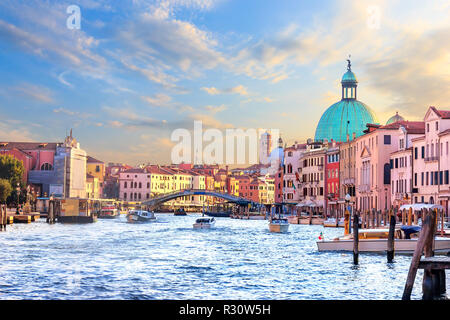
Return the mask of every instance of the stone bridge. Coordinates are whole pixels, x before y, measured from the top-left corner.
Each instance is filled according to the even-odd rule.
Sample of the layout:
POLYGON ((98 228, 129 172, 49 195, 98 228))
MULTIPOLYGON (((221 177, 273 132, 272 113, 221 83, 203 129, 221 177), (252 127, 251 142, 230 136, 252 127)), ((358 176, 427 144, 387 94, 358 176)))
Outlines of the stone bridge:
POLYGON ((256 204, 253 201, 243 198, 228 194, 224 192, 207 190, 199 189, 186 189, 184 190, 176 191, 171 193, 167 193, 159 196, 154 197, 141 203, 144 206, 148 206, 150 210, 155 209, 163 203, 177 198, 187 196, 202 195, 215 197, 224 199, 230 202, 245 206, 249 204, 256 204))

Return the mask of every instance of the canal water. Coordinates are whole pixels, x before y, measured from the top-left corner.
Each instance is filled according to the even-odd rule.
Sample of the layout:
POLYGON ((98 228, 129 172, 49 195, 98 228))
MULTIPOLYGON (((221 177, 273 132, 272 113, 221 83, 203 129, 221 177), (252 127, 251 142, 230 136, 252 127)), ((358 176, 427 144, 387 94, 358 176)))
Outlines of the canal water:
MULTIPOLYGON (((318 253, 315 242, 322 231, 326 239, 342 235, 343 229, 327 228, 320 226, 290 225, 288 234, 269 233, 267 221, 218 218, 214 230, 193 230, 192 225, 201 214, 177 215, 157 213, 157 222, 141 224, 128 224, 124 216, 113 220, 100 219, 93 224, 48 224, 43 220, 29 224, 14 224, 0 234, 0 245, 2 252, 0 275, 0 299, 315 299, 370 299, 401 299, 402 294, 412 255, 396 255, 395 263, 387 264, 385 255, 369 254, 360 254, 360 266, 352 265, 352 255, 345 253, 318 253)), ((421 281, 423 272, 419 269, 411 299, 421 299, 421 281)))

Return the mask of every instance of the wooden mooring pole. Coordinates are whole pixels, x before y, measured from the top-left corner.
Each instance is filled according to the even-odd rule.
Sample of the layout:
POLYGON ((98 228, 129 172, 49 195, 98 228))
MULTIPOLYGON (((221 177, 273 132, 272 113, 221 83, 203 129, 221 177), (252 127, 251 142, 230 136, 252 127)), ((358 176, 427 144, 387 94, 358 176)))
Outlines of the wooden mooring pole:
MULTIPOLYGON (((430 243, 430 239, 432 240, 434 237, 434 233, 435 215, 433 212, 429 212, 426 217, 422 224, 422 229, 421 229, 419 238, 417 242, 416 246, 409 270, 403 294, 402 300, 410 300, 411 296, 412 290, 420 261, 423 251, 426 246, 429 254, 430 243)), ((425 283, 425 272, 424 274, 424 285, 425 283)))
POLYGON ((387 262, 389 263, 393 262, 395 251, 395 234, 396 216, 394 215, 389 214, 390 218, 389 232, 388 234, 387 253, 387 262))
POLYGON ((355 210, 354 209, 353 220, 353 261, 355 265, 358 265, 359 255, 359 230, 358 232, 359 226, 359 216, 357 211, 355 210))
POLYGON ((0 205, 0 215, 1 223, 0 230, 6 230, 7 218, 7 206, 5 205, 0 205))

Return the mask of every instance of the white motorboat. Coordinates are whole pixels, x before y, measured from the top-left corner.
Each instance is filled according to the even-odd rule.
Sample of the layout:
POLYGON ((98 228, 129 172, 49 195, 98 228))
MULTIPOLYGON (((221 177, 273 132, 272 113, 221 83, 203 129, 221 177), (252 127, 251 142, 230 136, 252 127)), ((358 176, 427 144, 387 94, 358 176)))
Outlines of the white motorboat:
POLYGON ((287 218, 272 218, 269 223, 269 230, 270 232, 283 233, 287 232, 289 227, 289 222, 287 218))
POLYGON ((154 212, 145 211, 143 210, 130 210, 127 214, 127 218, 128 222, 148 222, 156 220, 156 218, 154 212))
MULTIPOLYGON (((336 219, 334 218, 330 218, 324 221, 323 222, 323 226, 326 227, 336 227, 336 219)), ((342 218, 338 220, 338 224, 337 227, 344 227, 344 219, 342 218)))
MULTIPOLYGON (((386 252, 387 248, 389 229, 361 229, 357 232, 359 237, 358 248, 359 252, 386 252)), ((394 250, 398 253, 406 253, 410 254, 414 253, 418 239, 417 237, 410 238, 411 234, 419 231, 421 227, 404 226, 401 228, 395 230, 394 237, 394 250)), ((342 237, 336 238, 332 240, 321 240, 317 241, 318 251, 353 251, 353 234, 349 234, 342 237)), ((436 254, 441 253, 445 254, 450 251, 450 238, 440 237, 435 237, 433 249, 436 254)))
POLYGON ((214 227, 216 221, 214 217, 210 218, 199 218, 195 220, 197 221, 193 224, 193 228, 196 229, 209 229, 214 227))

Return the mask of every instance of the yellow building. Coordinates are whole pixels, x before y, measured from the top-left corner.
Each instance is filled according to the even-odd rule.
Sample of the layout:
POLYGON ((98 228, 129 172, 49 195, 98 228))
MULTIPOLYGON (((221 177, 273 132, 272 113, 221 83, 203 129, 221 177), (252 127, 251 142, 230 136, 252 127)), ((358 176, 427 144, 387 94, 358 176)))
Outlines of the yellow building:
POLYGON ((101 191, 99 179, 90 174, 86 174, 86 197, 88 198, 92 198, 97 199, 101 198, 101 191))
POLYGON ((105 167, 104 162, 101 161, 94 158, 90 156, 87 156, 86 167, 86 171, 87 175, 90 175, 97 179, 98 183, 98 198, 101 198, 103 195, 103 185, 105 173, 105 167))

